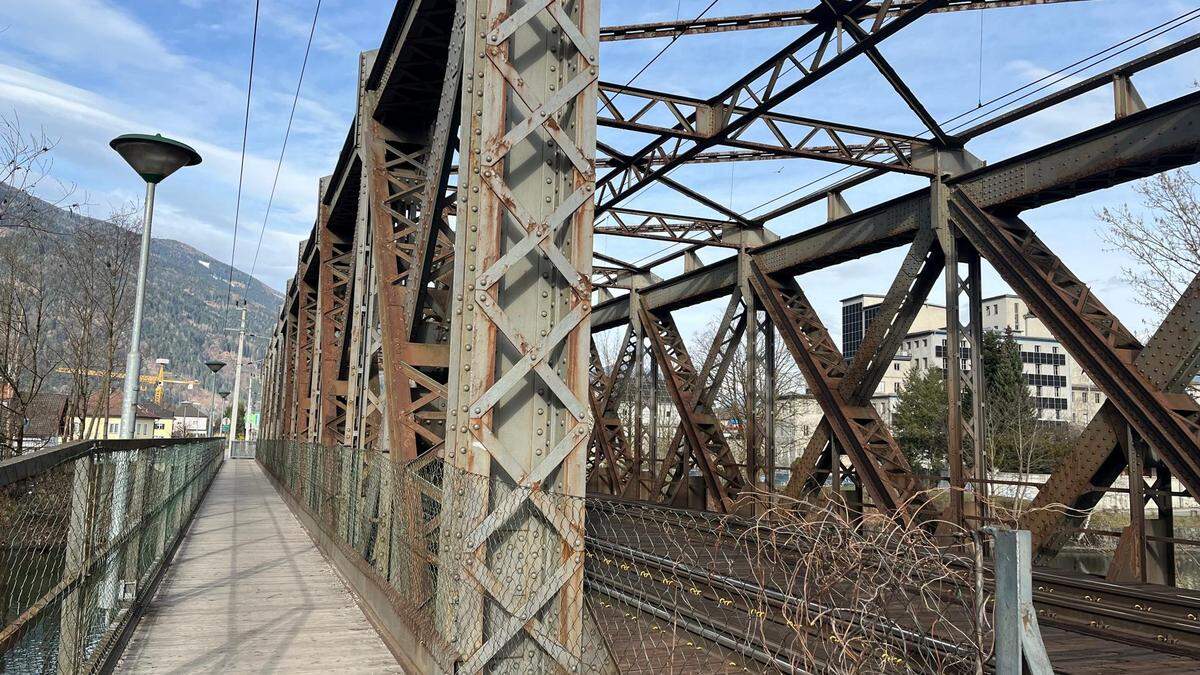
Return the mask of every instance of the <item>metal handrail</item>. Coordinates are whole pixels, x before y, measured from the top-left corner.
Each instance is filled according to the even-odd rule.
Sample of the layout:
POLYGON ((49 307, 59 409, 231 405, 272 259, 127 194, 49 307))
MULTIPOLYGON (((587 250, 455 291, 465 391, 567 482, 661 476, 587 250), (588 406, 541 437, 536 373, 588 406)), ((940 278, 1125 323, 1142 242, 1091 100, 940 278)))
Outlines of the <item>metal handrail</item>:
POLYGON ((112 452, 117 452, 218 440, 224 437, 189 438, 137 439, 100 439, 86 440, 54 446, 8 459, 0 462, 0 488, 22 480, 27 479, 84 456, 112 452))

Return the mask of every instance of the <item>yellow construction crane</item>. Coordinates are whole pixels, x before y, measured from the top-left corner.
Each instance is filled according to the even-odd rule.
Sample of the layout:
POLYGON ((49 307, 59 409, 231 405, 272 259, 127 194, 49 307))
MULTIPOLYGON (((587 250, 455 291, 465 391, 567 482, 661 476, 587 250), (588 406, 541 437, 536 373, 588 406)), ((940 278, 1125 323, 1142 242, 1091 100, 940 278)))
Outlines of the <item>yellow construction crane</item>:
MULTIPOLYGON (((165 384, 180 384, 187 385, 189 389, 193 386, 199 384, 199 380, 181 379, 168 377, 165 368, 171 362, 167 359, 157 359, 158 371, 155 375, 139 375, 139 382, 150 385, 154 385, 154 401, 155 405, 162 405, 165 384)), ((125 373, 118 373, 87 369, 80 370, 63 367, 58 367, 57 372, 72 374, 80 374, 92 377, 108 377, 113 380, 124 380, 125 373)))

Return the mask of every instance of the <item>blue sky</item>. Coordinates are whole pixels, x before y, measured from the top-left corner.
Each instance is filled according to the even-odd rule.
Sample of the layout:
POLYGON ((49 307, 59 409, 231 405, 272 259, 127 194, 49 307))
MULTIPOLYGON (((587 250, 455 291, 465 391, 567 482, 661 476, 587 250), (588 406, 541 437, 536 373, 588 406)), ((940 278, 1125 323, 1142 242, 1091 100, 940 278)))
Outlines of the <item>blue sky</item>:
MULTIPOLYGON (((189 142, 204 155, 204 164, 174 176, 160 188, 154 234, 182 240, 223 261, 230 256, 253 0, 10 0, 0 7, 0 115, 18 116, 24 128, 57 138, 52 174, 76 189, 72 202, 85 200, 93 216, 141 199, 141 186, 106 143, 116 134, 156 131, 189 142)), ((884 53, 938 120, 975 108, 980 94, 986 100, 1197 7, 1195 1, 1089 0, 1056 5, 927 16, 884 44, 884 53)), ((325 0, 274 206, 255 274, 278 289, 293 272, 297 245, 308 232, 315 214, 317 179, 331 171, 353 113, 358 52, 377 47, 394 4, 387 0, 325 0)), ((248 270, 263 217, 313 9, 313 0, 263 0, 237 263, 248 270)), ((1127 186, 1027 212, 1026 219, 1131 327, 1144 333, 1151 318, 1118 279, 1125 257, 1105 249, 1097 233, 1096 209, 1137 199, 1127 186)), ((799 28, 684 37, 635 82, 640 86, 710 97, 798 34, 799 28)), ((903 132, 920 132, 920 124, 868 62, 859 59, 787 104, 783 111, 903 132)), ((803 160, 684 167, 672 176, 738 210, 747 210, 839 167, 803 160)), ((1111 119, 1111 91, 1104 89, 972 142, 967 149, 992 162, 1111 119)), ((839 332, 839 298, 886 289, 901 253, 881 254, 801 278, 834 333, 839 332)), ((1192 91, 1200 59, 1190 54, 1137 76, 1134 81, 1149 105, 1192 91)), ((710 0, 609 1, 602 7, 605 25, 695 16, 710 0)), ((666 43, 654 40, 606 43, 602 53, 602 78, 623 83, 666 43)), ((920 179, 895 177, 846 192, 846 199, 856 210, 920 186, 920 179)), ((720 0, 709 16, 801 7, 805 1, 720 0)), ((642 258, 661 248, 660 243, 600 238, 595 249, 630 259, 642 258)), ((1082 74, 1091 74, 1200 30, 1199 19, 1082 74)), ((823 205, 774 221, 771 229, 786 235, 821 223, 823 205)), ((631 204, 707 214, 667 192, 651 188, 631 204)), ((716 308, 705 305, 678 313, 685 330, 707 323, 716 308)), ((998 294, 1008 289, 989 271, 984 291, 998 294)), ((633 145, 623 137, 601 134, 623 148, 633 145)), ((53 185, 43 184, 44 196, 55 197, 53 185)))

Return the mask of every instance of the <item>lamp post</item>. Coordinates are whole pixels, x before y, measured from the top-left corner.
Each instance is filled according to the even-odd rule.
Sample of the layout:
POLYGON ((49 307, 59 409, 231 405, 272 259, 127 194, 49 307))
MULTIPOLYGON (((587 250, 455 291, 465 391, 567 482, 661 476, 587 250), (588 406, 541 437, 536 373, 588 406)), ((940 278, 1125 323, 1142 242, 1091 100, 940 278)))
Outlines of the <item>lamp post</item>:
POLYGON ((226 365, 225 362, 213 360, 205 363, 206 367, 211 371, 213 377, 212 382, 212 390, 210 399, 209 418, 209 426, 208 430, 209 436, 215 436, 214 421, 215 403, 217 383, 216 378, 217 373, 226 365))
MULTIPOLYGON (((231 392, 228 390, 223 390, 218 392, 222 398, 223 402, 227 401, 229 396, 231 392)), ((222 410, 222 414, 218 415, 218 425, 224 419, 222 410)))
MULTIPOLYGON (((179 169, 200 163, 202 159, 195 150, 185 144, 157 135, 126 134, 113 139, 109 145, 146 181, 146 198, 133 319, 124 380, 120 434, 123 439, 132 439, 135 435, 135 409, 137 401, 140 369, 140 339, 152 222, 155 186, 179 169)), ((123 533, 128 489, 128 451, 113 454, 114 466, 112 488, 112 500, 109 535, 110 541, 114 541, 123 533)), ((116 589, 121 570, 114 558, 109 564, 101 597, 101 606, 110 612, 109 619, 117 616, 118 602, 116 589)))
POLYGON ((180 142, 157 135, 127 134, 113 139, 109 144, 134 170, 146 183, 145 209, 130 343, 125 373, 121 420, 121 437, 129 439, 134 437, 134 411, 138 392, 137 388, 140 368, 140 340, 155 191, 155 186, 182 167, 201 163, 201 157, 194 149, 180 142))

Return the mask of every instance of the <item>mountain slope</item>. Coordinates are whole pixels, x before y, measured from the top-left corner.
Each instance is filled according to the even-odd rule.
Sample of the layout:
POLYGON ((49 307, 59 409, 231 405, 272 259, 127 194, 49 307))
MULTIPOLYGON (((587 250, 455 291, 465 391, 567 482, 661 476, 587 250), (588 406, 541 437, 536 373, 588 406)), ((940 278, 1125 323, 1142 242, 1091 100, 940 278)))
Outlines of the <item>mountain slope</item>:
MULTIPOLYGON (((215 359, 232 364, 222 371, 218 388, 231 387, 236 347, 239 313, 227 303, 230 289, 230 266, 178 240, 152 238, 141 346, 143 373, 156 372, 155 359, 169 359, 168 372, 179 378, 200 380, 207 391, 209 372, 203 362, 215 359)), ((33 238, 37 250, 49 253, 26 260, 51 271, 50 279, 65 278, 72 272, 53 251, 69 245, 70 237, 85 229, 112 226, 28 196, 0 183, 0 217, 18 202, 27 222, 36 224, 36 229, 0 225, 0 246, 15 245, 18 238, 33 238)), ((234 269, 231 300, 247 300, 247 332, 260 337, 248 339, 247 357, 260 360, 266 337, 271 334, 284 296, 242 271, 234 269)), ((167 403, 188 399, 207 401, 207 392, 167 386, 167 403)), ((131 247, 129 275, 136 274, 136 250, 140 243, 140 235, 131 233, 120 238, 121 245, 131 247)), ((132 314, 133 282, 128 283, 128 311, 132 314)), ((50 328, 53 339, 62 341, 61 331, 50 328)), ((122 345, 117 363, 123 364, 126 347, 122 345)))

